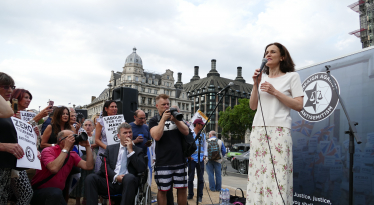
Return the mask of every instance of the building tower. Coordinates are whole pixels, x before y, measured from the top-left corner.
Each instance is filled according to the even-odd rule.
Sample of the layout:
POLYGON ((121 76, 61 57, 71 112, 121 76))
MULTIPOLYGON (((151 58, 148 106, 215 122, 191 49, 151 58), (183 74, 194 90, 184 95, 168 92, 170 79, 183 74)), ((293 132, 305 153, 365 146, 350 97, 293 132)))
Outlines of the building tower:
POLYGON ((360 29, 358 29, 349 33, 349 34, 354 35, 359 38, 361 39, 362 47, 363 48, 365 48, 374 45, 373 39, 374 35, 373 36, 374 18, 374 4, 373 0, 360 0, 348 6, 350 8, 354 11, 358 13, 359 13, 360 19, 360 29))

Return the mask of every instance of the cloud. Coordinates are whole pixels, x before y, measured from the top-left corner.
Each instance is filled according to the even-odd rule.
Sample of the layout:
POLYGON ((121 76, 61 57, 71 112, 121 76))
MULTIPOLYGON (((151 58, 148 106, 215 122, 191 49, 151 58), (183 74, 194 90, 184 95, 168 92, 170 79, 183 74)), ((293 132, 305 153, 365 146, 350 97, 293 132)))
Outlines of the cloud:
POLYGON ((98 96, 108 83, 111 70, 122 71, 126 57, 131 53, 134 46, 138 48, 137 52, 143 60, 144 69, 162 73, 168 68, 175 72, 183 72, 182 80, 185 84, 193 77, 193 66, 200 66, 200 76, 204 78, 209 71, 211 59, 217 59, 217 68, 222 77, 234 79, 236 75, 236 67, 243 66, 243 77, 249 82, 254 71, 260 65, 264 48, 267 44, 277 41, 285 45, 290 52, 297 66, 301 67, 347 54, 362 48, 358 38, 347 34, 359 27, 358 14, 346 7, 352 2, 345 0, 324 1, 320 0, 269 0, 265 1, 255 0, 251 1, 197 0, 151 0, 139 2, 135 1, 73 1, 49 2, 38 0, 17 4, 12 1, 0 1, 0 25, 2 29, 0 36, 0 71, 10 74, 16 81, 17 87, 23 87, 30 90, 34 96, 30 108, 46 105, 49 98, 59 105, 69 103, 82 105, 90 103, 91 96, 98 96))

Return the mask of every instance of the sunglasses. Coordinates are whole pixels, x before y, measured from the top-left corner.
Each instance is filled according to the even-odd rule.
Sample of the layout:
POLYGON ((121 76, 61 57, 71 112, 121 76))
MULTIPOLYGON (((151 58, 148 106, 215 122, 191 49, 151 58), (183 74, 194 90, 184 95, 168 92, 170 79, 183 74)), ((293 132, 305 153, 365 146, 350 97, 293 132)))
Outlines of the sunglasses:
POLYGON ((13 91, 16 87, 17 86, 6 86, 0 85, 0 87, 1 87, 6 90, 8 90, 10 87, 13 91))

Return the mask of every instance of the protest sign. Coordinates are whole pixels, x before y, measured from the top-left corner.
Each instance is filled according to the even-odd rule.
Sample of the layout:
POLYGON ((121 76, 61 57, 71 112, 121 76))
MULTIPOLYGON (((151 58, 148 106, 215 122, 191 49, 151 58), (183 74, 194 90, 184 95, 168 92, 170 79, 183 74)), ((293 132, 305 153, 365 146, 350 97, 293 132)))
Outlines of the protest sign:
POLYGON ((121 113, 120 115, 116 115, 103 117, 105 131, 108 145, 120 143, 120 139, 117 136, 117 127, 121 124, 125 122, 124 116, 121 113))
POLYGON ((37 137, 31 125, 27 123, 27 122, 14 117, 11 117, 13 123, 16 131, 17 133, 18 143, 22 148, 24 151, 25 155, 21 159, 17 159, 17 163, 16 166, 19 167, 26 168, 41 169, 41 166, 40 161, 37 156, 37 146, 36 148, 37 137))
POLYGON ((20 111, 21 119, 22 120, 28 122, 36 116, 36 113, 24 111, 20 111))
POLYGON ((204 113, 199 110, 194 114, 194 115, 191 120, 190 127, 190 128, 193 132, 194 129, 193 122, 197 119, 199 118, 203 120, 204 123, 206 123, 208 119, 208 118, 204 113))

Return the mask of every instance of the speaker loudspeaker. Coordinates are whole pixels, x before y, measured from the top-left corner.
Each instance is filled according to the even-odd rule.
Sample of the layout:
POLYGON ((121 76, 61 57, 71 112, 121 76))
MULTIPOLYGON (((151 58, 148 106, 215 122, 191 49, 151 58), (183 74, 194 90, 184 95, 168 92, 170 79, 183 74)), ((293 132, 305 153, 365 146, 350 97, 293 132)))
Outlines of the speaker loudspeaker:
POLYGON ((112 100, 116 101, 117 106, 118 110, 117 114, 123 114, 125 119, 127 123, 129 123, 134 121, 134 113, 138 108, 138 90, 133 88, 123 87, 119 88, 117 88, 113 90, 112 96, 112 100))

